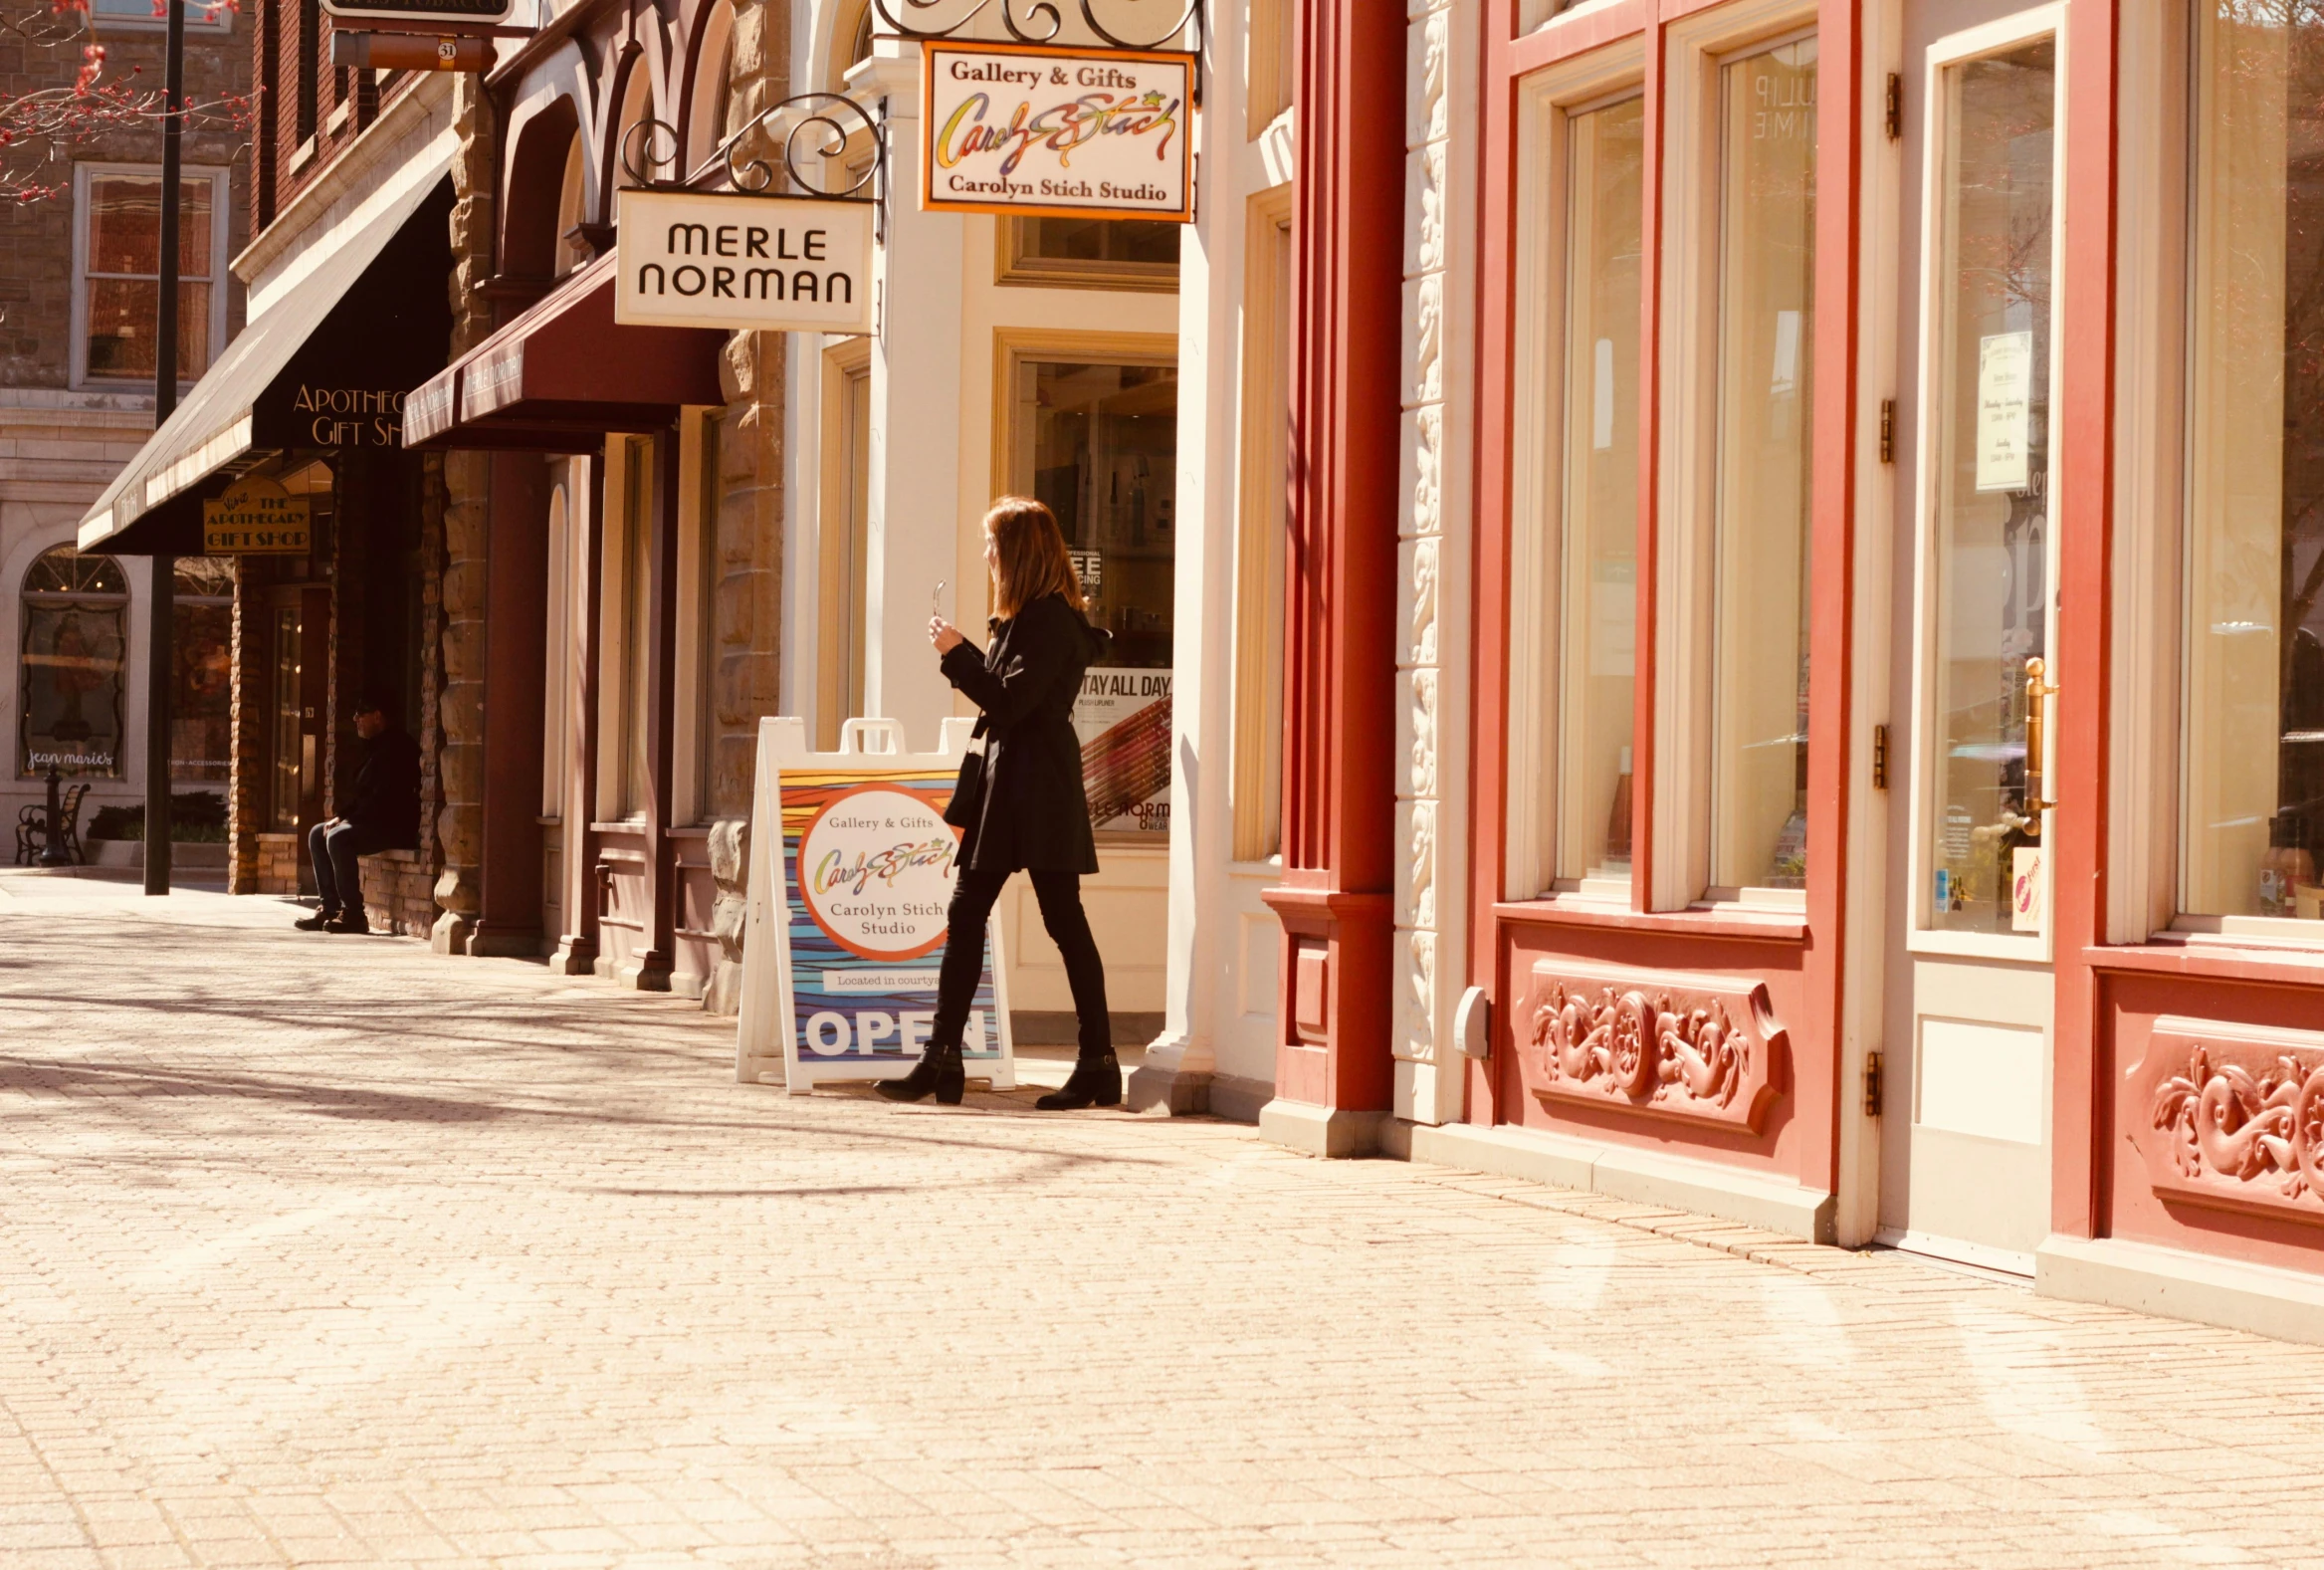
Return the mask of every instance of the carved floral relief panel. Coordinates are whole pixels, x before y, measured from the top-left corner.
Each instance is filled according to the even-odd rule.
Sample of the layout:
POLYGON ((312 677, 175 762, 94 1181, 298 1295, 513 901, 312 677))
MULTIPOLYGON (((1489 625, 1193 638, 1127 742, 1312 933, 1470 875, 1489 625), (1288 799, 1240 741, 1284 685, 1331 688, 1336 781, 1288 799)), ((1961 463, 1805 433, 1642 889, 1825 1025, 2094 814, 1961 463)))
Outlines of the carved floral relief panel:
POLYGON ((2157 1020, 2144 1058, 2129 1071, 2133 1118, 2129 1137, 2142 1156, 2152 1189, 2166 1200, 2284 1216, 2324 1224, 2324 1033, 2282 1030, 2167 1016, 2157 1020))
POLYGON ((1614 1107, 1761 1132, 1771 1108, 1788 1088, 1788 1033, 1774 1013, 1765 983, 1736 979, 1668 975, 1613 967, 1590 967, 1544 959, 1533 968, 1518 1039, 1529 1085, 1544 1104, 1563 1102, 1614 1107))

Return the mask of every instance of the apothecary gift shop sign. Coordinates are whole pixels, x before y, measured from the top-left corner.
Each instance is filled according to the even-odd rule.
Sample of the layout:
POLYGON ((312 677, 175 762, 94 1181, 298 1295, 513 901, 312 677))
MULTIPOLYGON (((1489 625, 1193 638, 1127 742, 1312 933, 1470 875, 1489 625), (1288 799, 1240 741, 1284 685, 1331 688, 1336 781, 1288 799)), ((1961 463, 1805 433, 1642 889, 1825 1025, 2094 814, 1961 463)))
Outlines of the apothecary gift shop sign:
POLYGON ((934 41, 924 44, 923 206, 926 210, 1186 221, 1192 217, 1188 134, 1194 56, 934 41))
POLYGON ((626 189, 617 196, 618 253, 615 318, 622 325, 868 334, 871 326, 872 212, 870 203, 720 193, 626 189))

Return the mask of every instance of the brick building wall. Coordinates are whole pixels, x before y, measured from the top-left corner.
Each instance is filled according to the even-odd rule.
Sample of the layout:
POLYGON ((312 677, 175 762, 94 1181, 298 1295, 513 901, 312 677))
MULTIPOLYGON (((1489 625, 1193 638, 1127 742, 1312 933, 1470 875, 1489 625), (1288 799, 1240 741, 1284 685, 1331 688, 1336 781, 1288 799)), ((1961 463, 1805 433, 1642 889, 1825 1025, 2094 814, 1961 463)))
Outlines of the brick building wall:
MULTIPOLYGON (((75 234, 83 218, 74 173, 79 162, 147 166, 158 172, 162 132, 157 121, 54 147, 24 141, 0 150, 0 169, 56 189, 45 200, 0 200, 0 641, 10 667, 0 685, 0 816, 12 822, 21 806, 44 798, 45 784, 26 775, 19 725, 22 572, 44 550, 73 543, 82 516, 150 433, 154 419, 150 376, 74 379, 75 234)), ((107 51, 103 82, 156 90, 162 81, 164 34, 158 20, 55 12, 49 0, 0 0, 0 96, 72 90, 88 44, 107 51)), ((243 323, 244 295, 226 265, 248 238, 246 135, 232 128, 196 123, 183 140, 186 165, 227 169, 225 244, 212 246, 208 264, 225 292, 225 330, 211 333, 207 351, 214 357, 243 323)), ((218 27, 189 26, 184 43, 188 101, 201 105, 248 94, 251 74, 251 35, 245 18, 221 12, 218 27)), ((132 717, 142 708, 143 664, 132 660, 122 674, 125 731, 114 777, 95 779, 82 823, 106 805, 131 805, 142 799, 141 733, 132 717)), ((131 560, 130 622, 146 614, 142 565, 131 560)), ((204 366, 195 363, 180 367, 189 382, 204 366)))
POLYGON ((416 82, 416 75, 334 67, 331 62, 334 21, 317 0, 252 0, 253 78, 266 88, 252 141, 260 153, 250 195, 254 232, 265 227, 327 167, 333 155, 376 118, 382 106, 416 82))
MULTIPOLYGON (((33 202, 0 202, 0 251, 9 261, 0 270, 0 387, 66 388, 70 385, 74 223, 73 164, 80 161, 159 165, 162 134, 158 124, 104 133, 62 150, 57 162, 39 162, 39 152, 10 147, 4 165, 13 172, 31 171, 62 189, 59 195, 33 202)), ((0 95, 12 97, 73 86, 82 63, 82 46, 95 42, 107 51, 103 82, 159 88, 164 68, 163 30, 79 13, 57 16, 46 0, 0 0, 0 11, 13 26, 0 28, 0 95)), ((250 92, 251 45, 244 21, 223 12, 224 31, 189 26, 184 43, 185 84, 189 101, 203 104, 250 92)), ((248 160, 242 131, 198 124, 190 126, 182 146, 185 164, 232 168, 228 256, 246 242, 249 232, 241 194, 247 189, 248 160)), ((240 285, 230 285, 229 334, 241 324, 240 285)), ((133 396, 150 394, 147 386, 119 388, 133 396)), ((217 257, 215 271, 223 278, 228 257, 217 257)))

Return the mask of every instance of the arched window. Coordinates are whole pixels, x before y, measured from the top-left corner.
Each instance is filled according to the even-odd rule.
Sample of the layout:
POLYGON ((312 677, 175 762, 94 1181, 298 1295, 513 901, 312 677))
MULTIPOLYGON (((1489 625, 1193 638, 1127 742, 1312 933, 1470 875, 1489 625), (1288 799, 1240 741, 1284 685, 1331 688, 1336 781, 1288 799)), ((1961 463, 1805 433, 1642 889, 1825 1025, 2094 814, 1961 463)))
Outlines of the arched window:
POLYGON ((734 8, 723 0, 706 11, 701 22, 702 33, 694 62, 685 168, 690 173, 700 168, 728 134, 728 121, 733 106, 732 81, 734 46, 734 8))
POLYGON ((120 773, 128 592, 126 575, 115 558, 99 555, 85 556, 69 545, 45 551, 28 568, 22 584, 19 775, 24 778, 40 777, 53 765, 67 777, 116 778, 120 773))
MULTIPOLYGON (((635 187, 639 182, 628 166, 628 155, 632 153, 631 131, 641 121, 656 114, 649 59, 641 56, 633 64, 627 75, 618 121, 619 133, 615 141, 615 180, 618 187, 635 187)), ((650 147, 641 140, 633 149, 642 166, 657 154, 669 155, 676 151, 665 142, 650 147)))
POLYGON ((577 232, 586 219, 585 160, 582 140, 577 130, 569 136, 561 179, 556 224, 554 277, 562 278, 590 259, 590 248, 577 232))
POLYGON ((856 65, 870 58, 872 54, 877 16, 871 0, 861 0, 851 8, 843 6, 836 22, 830 48, 830 91, 844 92, 847 73, 856 65))

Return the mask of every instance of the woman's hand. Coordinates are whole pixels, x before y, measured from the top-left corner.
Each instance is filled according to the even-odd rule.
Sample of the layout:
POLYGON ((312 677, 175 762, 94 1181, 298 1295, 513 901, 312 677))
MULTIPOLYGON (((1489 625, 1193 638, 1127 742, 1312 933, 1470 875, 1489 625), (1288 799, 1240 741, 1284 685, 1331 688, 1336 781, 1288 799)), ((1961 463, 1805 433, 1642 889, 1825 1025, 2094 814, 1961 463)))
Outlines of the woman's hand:
POLYGON ((932 616, 929 628, 930 640, 941 657, 967 640, 956 628, 940 616, 932 616))

